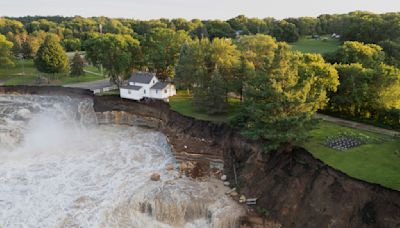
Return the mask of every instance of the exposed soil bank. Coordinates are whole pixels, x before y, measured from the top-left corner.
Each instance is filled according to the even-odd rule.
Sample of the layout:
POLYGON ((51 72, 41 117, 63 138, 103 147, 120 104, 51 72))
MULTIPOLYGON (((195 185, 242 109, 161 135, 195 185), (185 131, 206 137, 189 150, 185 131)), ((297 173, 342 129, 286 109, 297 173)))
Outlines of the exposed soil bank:
MULTIPOLYGON (((326 165, 302 148, 294 148, 293 153, 279 152, 263 154, 261 143, 248 140, 242 137, 238 131, 224 124, 195 120, 170 110, 169 105, 161 102, 139 103, 127 100, 123 100, 116 96, 109 96, 99 97, 94 98, 94 108, 101 120, 124 124, 151 123, 153 127, 157 127, 169 137, 170 142, 178 156, 206 161, 222 161, 231 183, 235 183, 233 167, 236 167, 237 179, 240 191, 249 198, 258 198, 257 205, 259 212, 265 213, 266 219, 258 218, 250 216, 242 219, 243 225, 248 224, 254 227, 379 227, 400 227, 400 192, 352 178, 326 165)), ((90 96, 83 90, 75 89, 39 87, 0 87, 0 93, 22 93, 71 95, 76 91, 79 96, 90 96)))

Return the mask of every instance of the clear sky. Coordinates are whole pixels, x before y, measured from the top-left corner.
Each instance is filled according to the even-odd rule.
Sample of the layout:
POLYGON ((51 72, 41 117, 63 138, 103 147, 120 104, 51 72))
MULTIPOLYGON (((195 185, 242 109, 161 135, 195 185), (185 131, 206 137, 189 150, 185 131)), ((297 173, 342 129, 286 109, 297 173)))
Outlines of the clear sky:
POLYGON ((132 18, 140 19, 169 18, 176 18, 180 17, 188 19, 196 18, 203 19, 227 19, 243 14, 249 17, 258 17, 262 18, 270 16, 282 19, 287 17, 310 16, 317 16, 324 13, 345 13, 357 10, 364 10, 378 13, 385 12, 396 12, 400 11, 400 0, 0 0, 0 16, 53 15, 72 16, 77 15, 86 16, 102 16, 132 18))

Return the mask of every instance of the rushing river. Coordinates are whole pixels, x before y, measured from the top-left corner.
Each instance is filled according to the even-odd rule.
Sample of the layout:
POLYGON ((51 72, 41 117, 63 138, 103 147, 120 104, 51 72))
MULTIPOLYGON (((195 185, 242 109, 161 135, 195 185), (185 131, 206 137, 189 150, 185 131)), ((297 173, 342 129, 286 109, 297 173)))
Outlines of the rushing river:
POLYGON ((53 96, 0 95, 0 227, 8 228, 19 227, 193 227, 235 227, 238 218, 242 213, 242 209, 224 194, 225 188, 217 181, 201 182, 185 177, 179 178, 178 171, 166 171, 165 166, 175 162, 165 136, 157 131, 143 128, 112 125, 97 125, 91 99, 53 96), (149 177, 154 172, 161 173, 161 181, 151 181, 149 177))

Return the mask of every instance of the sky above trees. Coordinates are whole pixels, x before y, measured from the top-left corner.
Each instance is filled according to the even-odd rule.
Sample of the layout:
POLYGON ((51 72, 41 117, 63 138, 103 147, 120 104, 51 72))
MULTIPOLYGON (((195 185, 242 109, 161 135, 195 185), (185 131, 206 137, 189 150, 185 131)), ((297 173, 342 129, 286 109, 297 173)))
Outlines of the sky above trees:
POLYGON ((0 16, 53 15, 72 16, 76 15, 87 16, 101 16, 131 18, 144 19, 153 19, 162 17, 167 18, 176 18, 180 17, 188 19, 198 18, 205 19, 227 19, 243 14, 249 17, 273 17, 280 18, 306 16, 316 16, 327 13, 345 13, 357 10, 364 10, 379 13, 400 11, 400 0, 334 0, 329 1, 325 0, 200 0, 112 0, 71 0, 67 1, 63 0, 2 0, 0 3, 0 16))

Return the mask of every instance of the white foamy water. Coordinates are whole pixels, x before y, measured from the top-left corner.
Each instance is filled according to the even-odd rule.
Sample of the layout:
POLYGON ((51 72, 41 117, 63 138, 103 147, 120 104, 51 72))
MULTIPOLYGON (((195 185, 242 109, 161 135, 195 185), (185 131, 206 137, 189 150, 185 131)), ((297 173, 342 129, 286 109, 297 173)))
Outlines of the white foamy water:
POLYGON ((157 131, 135 127, 110 125, 106 126, 97 126, 91 100, 64 97, 0 95, 0 227, 158 227, 236 227, 237 217, 243 212, 231 199, 222 194, 226 190, 218 181, 202 182, 194 181, 188 178, 178 178, 177 171, 167 172, 165 166, 175 161, 167 142, 165 136, 157 131), (158 171, 161 175, 161 181, 157 182, 150 181, 150 174, 158 171))

